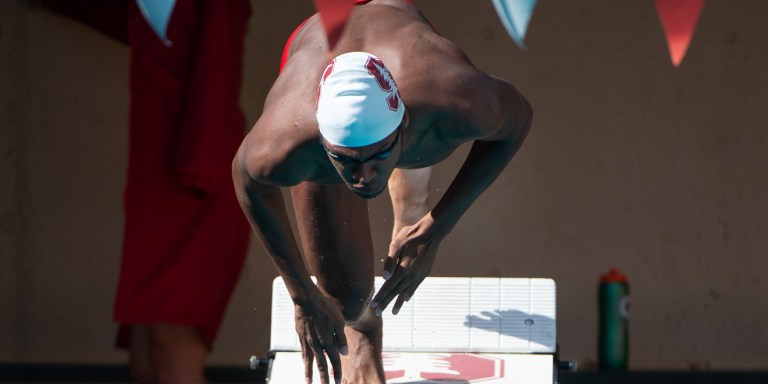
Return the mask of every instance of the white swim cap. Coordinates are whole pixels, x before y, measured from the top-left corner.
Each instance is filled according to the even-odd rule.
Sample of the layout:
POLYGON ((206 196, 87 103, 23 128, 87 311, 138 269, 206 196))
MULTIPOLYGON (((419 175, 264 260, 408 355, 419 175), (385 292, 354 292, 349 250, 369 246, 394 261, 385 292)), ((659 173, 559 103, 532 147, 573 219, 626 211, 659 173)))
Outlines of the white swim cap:
POLYGON ((362 52, 351 52, 336 56, 327 67, 321 79, 318 91, 316 116, 322 136, 331 144, 346 147, 362 147, 381 141, 393 132, 401 123, 404 113, 404 108, 396 85, 391 75, 380 59, 368 53, 362 52))

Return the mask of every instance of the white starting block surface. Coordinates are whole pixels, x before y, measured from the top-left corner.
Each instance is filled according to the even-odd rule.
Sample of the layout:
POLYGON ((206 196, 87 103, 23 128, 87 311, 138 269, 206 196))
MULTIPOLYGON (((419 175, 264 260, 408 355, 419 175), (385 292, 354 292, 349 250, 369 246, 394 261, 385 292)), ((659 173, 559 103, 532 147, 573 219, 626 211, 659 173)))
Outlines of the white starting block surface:
MULTIPOLYGON (((543 354, 492 354, 452 353, 384 352, 383 356, 386 379, 388 384, 420 384, 471 383, 498 384, 506 383, 525 384, 553 384, 553 355, 543 354)), ((271 366, 269 384, 305 383, 304 368, 300 352, 282 352, 276 354, 271 366)), ((313 377, 313 383, 320 383, 320 377, 315 365, 313 377)), ((330 382, 334 382, 332 375, 330 382)))
MULTIPOLYGON (((391 315, 392 302, 383 315, 383 339, 385 371, 388 383, 466 382, 551 384, 553 380, 554 355, 556 351, 556 288, 553 280, 534 278, 452 278, 430 277, 422 283, 410 301, 404 304, 398 315, 391 315)), ((272 323, 270 351, 275 354, 268 375, 271 384, 304 382, 300 348, 294 325, 294 307, 282 280, 279 276, 273 283, 272 323)), ((376 277, 375 285, 377 292, 385 280, 376 277)), ((315 380, 319 381, 319 375, 315 372, 315 380)))

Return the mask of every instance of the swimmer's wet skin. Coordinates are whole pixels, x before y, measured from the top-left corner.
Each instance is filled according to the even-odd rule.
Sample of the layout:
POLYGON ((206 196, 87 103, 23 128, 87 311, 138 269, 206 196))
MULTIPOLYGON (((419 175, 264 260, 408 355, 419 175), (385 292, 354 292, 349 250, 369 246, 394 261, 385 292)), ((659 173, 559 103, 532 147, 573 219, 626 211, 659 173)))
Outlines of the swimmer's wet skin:
POLYGON ((408 310, 405 300, 412 298, 431 271, 441 243, 472 204, 494 182, 519 149, 531 125, 532 110, 526 99, 508 82, 478 70, 455 44, 436 34, 421 13, 406 0, 375 0, 355 7, 330 60, 321 21, 313 15, 293 35, 281 73, 270 91, 263 112, 243 142, 233 162, 233 179, 238 200, 256 235, 260 238, 285 284, 293 305, 294 333, 298 336, 305 378, 328 382, 330 371, 340 374, 347 383, 385 383, 385 373, 382 357, 382 318, 388 309, 395 313, 408 310), (394 215, 391 243, 381 273, 390 277, 374 291, 375 257, 366 201, 388 189, 394 215), (436 203, 428 202, 431 169, 464 143, 471 143, 469 154, 445 193, 436 203), (281 190, 289 186, 303 253, 295 237, 281 190), (318 277, 312 282, 309 270, 318 277))

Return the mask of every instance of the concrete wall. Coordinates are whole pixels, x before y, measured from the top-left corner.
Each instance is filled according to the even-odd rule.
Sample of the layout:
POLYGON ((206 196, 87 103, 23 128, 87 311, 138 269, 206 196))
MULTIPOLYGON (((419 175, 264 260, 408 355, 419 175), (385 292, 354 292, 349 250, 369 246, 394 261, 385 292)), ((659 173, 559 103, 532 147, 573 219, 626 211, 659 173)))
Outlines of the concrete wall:
MULTIPOLYGON (((443 243, 433 274, 443 276, 549 276, 558 282, 558 338, 564 356, 588 365, 596 359, 596 286, 599 275, 614 265, 629 274, 632 292, 631 361, 632 368, 760 369, 768 367, 767 342, 768 244, 768 127, 766 123, 768 35, 764 22, 768 1, 707 1, 687 57, 678 70, 670 65, 663 34, 652 1, 540 0, 527 37, 528 52, 518 49, 501 27, 489 1, 422 0, 417 3, 441 33, 461 46, 478 67, 512 81, 534 104, 535 125, 517 158, 443 243)), ((81 25, 17 1, 0 1, 0 362, 122 362, 126 354, 111 348, 116 327, 110 320, 122 235, 121 197, 127 153, 127 48, 81 25)), ((244 364, 250 354, 265 354, 268 346, 270 282, 276 274, 260 245, 253 241, 247 265, 210 361, 215 364, 244 364)), ((252 123, 257 119, 265 93, 276 76, 280 52, 286 36, 312 9, 311 1, 256 1, 250 27, 242 103, 252 123)), ((377 254, 385 254, 391 222, 390 204, 383 197, 370 204, 377 254)), ((433 202, 445 190, 467 151, 464 147, 435 172, 433 202)))

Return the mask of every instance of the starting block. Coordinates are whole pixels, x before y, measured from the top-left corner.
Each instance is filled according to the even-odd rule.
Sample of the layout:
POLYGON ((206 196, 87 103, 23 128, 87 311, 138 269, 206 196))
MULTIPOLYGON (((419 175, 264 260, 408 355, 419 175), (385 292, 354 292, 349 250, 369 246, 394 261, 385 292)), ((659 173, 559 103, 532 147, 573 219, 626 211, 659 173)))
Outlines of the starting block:
MULTIPOLYGON (((575 362, 564 365, 559 363, 556 339, 556 288, 554 280, 537 278, 503 278, 429 277, 422 282, 412 299, 402 307, 398 315, 391 315, 391 307, 383 313, 383 358, 387 383, 432 383, 459 382, 546 384, 557 383, 559 369, 566 367, 575 370, 575 362)), ((304 382, 301 351, 294 325, 294 305, 281 278, 277 277, 273 283, 271 326, 270 356, 267 362, 253 357, 251 361, 252 368, 261 363, 267 365, 267 379, 270 384, 280 384, 304 382)), ((385 281, 377 276, 375 283, 377 291, 385 281)), ((319 375, 315 366, 314 379, 319 382, 319 375)))

